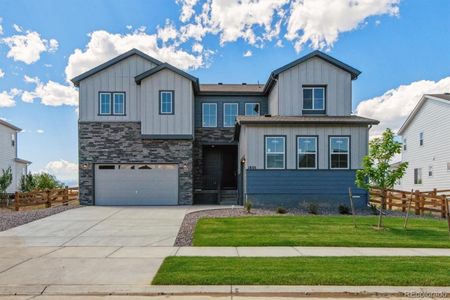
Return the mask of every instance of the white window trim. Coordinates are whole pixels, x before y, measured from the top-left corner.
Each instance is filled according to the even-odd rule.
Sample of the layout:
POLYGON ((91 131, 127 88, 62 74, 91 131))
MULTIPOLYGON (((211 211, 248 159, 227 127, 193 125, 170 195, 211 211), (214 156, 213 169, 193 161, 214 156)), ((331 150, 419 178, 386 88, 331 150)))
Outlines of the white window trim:
POLYGON ((286 165, 286 137, 284 136, 266 136, 265 139, 264 158, 265 160, 265 169, 279 170, 284 169, 285 169, 286 165), (270 167, 269 169, 268 165, 268 159, 267 161, 268 156, 267 153, 268 155, 267 149, 268 151, 268 145, 267 143, 269 138, 281 138, 283 141, 283 152, 272 152, 269 154, 282 154, 283 156, 283 166, 279 168, 270 167))
POLYGON ((419 146, 423 146, 424 144, 424 134, 425 133, 421 132, 419 134, 419 146))
POLYGON ((317 169, 318 159, 317 155, 318 151, 318 140, 316 136, 298 136, 297 139, 297 169, 317 169), (313 153, 304 152, 300 153, 299 144, 299 140, 302 138, 311 138, 315 140, 315 150, 314 154, 315 158, 315 166, 311 168, 299 167, 299 155, 304 153, 305 154, 311 154, 313 153))
POLYGON ((162 115, 170 115, 174 114, 174 108, 173 110, 174 104, 173 106, 174 100, 174 92, 172 91, 160 91, 160 97, 159 101, 160 101, 159 105, 160 111, 158 112, 162 115), (163 106, 162 104, 163 98, 163 94, 169 94, 171 95, 170 108, 170 112, 163 112, 162 110, 163 106))
MULTIPOLYGON (((423 184, 422 168, 414 168, 413 171, 413 181, 414 185, 419 185, 423 184), (419 170, 420 172, 420 183, 416 183, 416 170, 418 170, 418 175, 419 175, 419 170)), ((417 179, 419 179, 419 176, 418 177, 417 175, 417 179)))
POLYGON ((329 165, 330 169, 335 170, 345 170, 350 169, 350 138, 347 136, 333 136, 329 138, 329 165), (332 150, 332 140, 335 139, 341 139, 344 138, 347 140, 347 150, 348 148, 346 155, 347 153, 347 167, 343 168, 336 168, 332 167, 332 162, 331 158, 332 154, 345 154, 343 153, 333 153, 332 150))
POLYGON ((259 107, 259 109, 257 113, 258 113, 258 116, 260 116, 261 107, 260 103, 252 103, 254 102, 248 103, 249 102, 245 103, 244 114, 244 115, 248 116, 249 114, 248 115, 247 105, 258 105, 259 107))
POLYGON ((326 110, 326 94, 325 87, 320 86, 314 87, 315 86, 311 86, 309 87, 302 87, 302 99, 303 97, 303 90, 307 89, 311 89, 313 90, 312 95, 312 108, 310 109, 304 108, 304 100, 303 98, 302 109, 304 110, 311 111, 326 110), (319 109, 314 107, 314 97, 315 99, 314 93, 314 89, 322 89, 323 91, 324 98, 323 101, 323 108, 319 109))
POLYGON ((115 115, 122 116, 126 115, 126 97, 124 92, 113 92, 112 95, 112 114, 115 115), (117 95, 119 94, 123 95, 123 113, 116 113, 115 108, 115 95, 117 95))
POLYGON ((107 115, 107 116, 112 114, 112 109, 114 109, 110 106, 112 106, 112 101, 111 96, 112 98, 112 93, 108 92, 100 92, 99 95, 99 115, 107 115), (102 112, 102 95, 108 95, 109 97, 109 111, 108 113, 102 112))
POLYGON ((403 151, 407 151, 407 140, 405 137, 403 140, 403 151))
POLYGON ((434 170, 433 165, 429 165, 428 168, 428 177, 434 177, 434 170), (431 171, 431 176, 430 174, 431 171))
POLYGON ((202 127, 207 128, 216 128, 217 126, 217 103, 202 103, 202 127), (205 126, 205 112, 204 114, 205 109, 205 105, 214 105, 216 109, 216 113, 215 122, 214 126, 205 126))
POLYGON ((239 104, 237 103, 223 103, 223 127, 230 128, 235 126, 235 123, 234 123, 231 125, 226 125, 225 122, 226 111, 225 107, 228 106, 235 106, 236 108, 236 115, 235 119, 239 114, 239 104))

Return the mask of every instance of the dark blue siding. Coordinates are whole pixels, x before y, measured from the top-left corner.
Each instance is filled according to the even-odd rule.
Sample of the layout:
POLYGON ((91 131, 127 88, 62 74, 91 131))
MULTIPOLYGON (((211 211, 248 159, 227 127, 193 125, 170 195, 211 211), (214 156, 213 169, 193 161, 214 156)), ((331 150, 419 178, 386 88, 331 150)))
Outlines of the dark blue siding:
POLYGON ((355 170, 247 170, 247 197, 252 201, 255 206, 275 206, 282 205, 288 207, 297 207, 302 204, 313 203, 325 206, 336 207, 340 204, 349 206, 348 191, 350 186, 354 195, 360 196, 360 198, 355 200, 355 206, 360 207, 367 205, 367 191, 355 187, 355 170))
POLYGON ((260 103, 260 116, 268 113, 267 97, 257 96, 195 96, 195 127, 202 127, 202 103, 217 103, 217 113, 218 115, 217 128, 223 128, 223 103, 238 103, 239 107, 238 111, 239 115, 244 115, 245 109, 245 103, 260 103))

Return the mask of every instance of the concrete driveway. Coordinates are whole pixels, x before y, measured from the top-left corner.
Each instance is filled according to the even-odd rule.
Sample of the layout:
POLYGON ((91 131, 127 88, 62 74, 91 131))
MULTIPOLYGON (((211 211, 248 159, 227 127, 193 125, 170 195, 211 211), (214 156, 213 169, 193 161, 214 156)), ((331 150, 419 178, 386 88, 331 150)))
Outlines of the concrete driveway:
POLYGON ((31 289, 33 293, 40 290, 51 289, 63 285, 69 286, 86 285, 148 285, 157 271, 164 257, 175 254, 177 248, 173 247, 180 226, 186 213, 207 208, 203 207, 177 206, 179 207, 86 207, 70 210, 8 230, 0 233, 0 295, 31 289))

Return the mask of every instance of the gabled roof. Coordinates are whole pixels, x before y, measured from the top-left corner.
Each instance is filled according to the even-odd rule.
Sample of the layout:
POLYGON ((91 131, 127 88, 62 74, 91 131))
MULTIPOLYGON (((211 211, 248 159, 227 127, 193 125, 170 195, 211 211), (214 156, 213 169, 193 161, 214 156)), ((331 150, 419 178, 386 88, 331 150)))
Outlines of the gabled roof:
POLYGON ((8 122, 1 119, 0 120, 0 125, 2 125, 19 132, 23 130, 22 129, 8 122))
POLYGON ((275 82, 275 80, 279 74, 287 70, 312 58, 316 57, 320 58, 337 67, 351 74, 352 80, 355 80, 362 72, 332 57, 318 50, 316 50, 300 58, 273 71, 270 75, 265 86, 265 93, 269 92, 275 82))
POLYGON ((443 94, 424 94, 415 107, 398 131, 397 135, 402 135, 403 133, 409 125, 420 110, 423 105, 424 105, 425 101, 429 99, 442 102, 445 103, 450 104, 450 93, 445 93, 443 94))
POLYGON ((137 84, 141 84, 141 81, 146 78, 155 74, 165 69, 171 70, 179 75, 184 77, 187 79, 192 81, 194 86, 195 91, 199 91, 199 82, 198 78, 195 77, 171 65, 167 63, 163 63, 143 73, 136 76, 135 77, 135 81, 137 84))
POLYGON ((264 88, 264 84, 224 84, 220 83, 218 84, 200 84, 200 90, 199 94, 202 95, 252 95, 261 96, 265 94, 263 94, 264 88))
POLYGON ((133 55, 137 55, 157 65, 159 65, 163 63, 159 61, 146 54, 141 51, 134 48, 104 63, 98 66, 71 79, 75 86, 79 86, 80 81, 101 71, 115 64, 116 64, 133 55))

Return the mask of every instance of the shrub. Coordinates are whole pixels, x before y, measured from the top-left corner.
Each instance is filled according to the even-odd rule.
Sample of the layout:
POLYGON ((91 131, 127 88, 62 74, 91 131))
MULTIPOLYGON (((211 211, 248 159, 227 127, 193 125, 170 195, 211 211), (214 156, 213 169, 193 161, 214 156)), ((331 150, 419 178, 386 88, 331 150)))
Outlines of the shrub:
POLYGON ((310 214, 317 215, 318 213, 318 206, 316 204, 312 203, 311 202, 308 206, 308 213, 310 214))
POLYGON ((350 214, 350 210, 349 207, 345 206, 347 205, 340 204, 338 207, 338 210, 340 214, 346 215, 350 214))
POLYGON ((246 212, 250 214, 251 212, 252 206, 252 202, 248 200, 244 203, 244 207, 246 211, 246 212))
POLYGON ((287 212, 286 208, 285 208, 281 206, 279 206, 278 208, 277 206, 276 212, 279 214, 286 214, 287 212))

